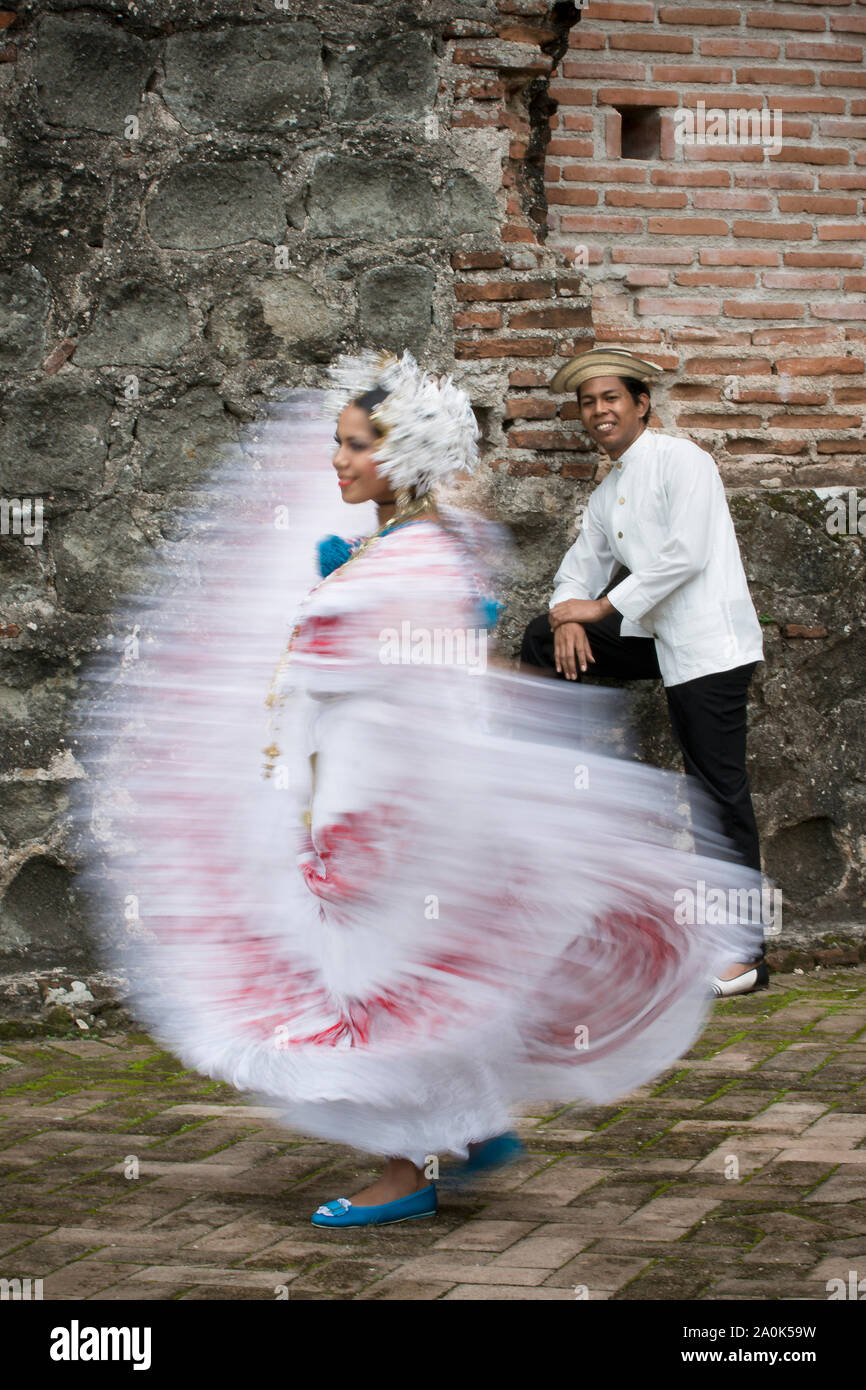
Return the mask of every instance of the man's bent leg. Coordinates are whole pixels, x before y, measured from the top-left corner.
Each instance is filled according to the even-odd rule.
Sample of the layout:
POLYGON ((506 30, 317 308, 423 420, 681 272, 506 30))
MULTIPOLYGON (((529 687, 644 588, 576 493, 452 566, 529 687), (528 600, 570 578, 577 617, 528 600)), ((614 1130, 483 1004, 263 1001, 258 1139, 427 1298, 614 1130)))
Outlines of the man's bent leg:
MULTIPOLYGON (((615 613, 607 616, 596 623, 586 625, 585 630, 595 662, 589 663, 586 673, 578 672, 578 681, 591 676, 628 679, 644 679, 661 678, 653 640, 648 638, 621 637, 622 614, 615 613)), ((531 668, 537 673, 563 676, 555 671, 554 635, 546 613, 532 620, 525 630, 521 652, 521 668, 527 671, 531 668)))

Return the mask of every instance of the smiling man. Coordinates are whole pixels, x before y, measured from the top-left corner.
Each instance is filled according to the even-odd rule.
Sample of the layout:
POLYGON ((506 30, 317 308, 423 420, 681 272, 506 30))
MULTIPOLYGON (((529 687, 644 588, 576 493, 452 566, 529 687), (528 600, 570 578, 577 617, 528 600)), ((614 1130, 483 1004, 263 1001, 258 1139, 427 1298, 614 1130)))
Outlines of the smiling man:
MULTIPOLYGON (((594 349, 565 364, 552 380, 553 392, 576 391, 582 424, 590 437, 611 458, 612 468, 590 497, 580 533, 556 572, 549 612, 528 624, 521 653, 522 666, 579 682, 586 675, 663 681, 671 722, 688 772, 699 780, 719 805, 722 823, 746 865, 761 871, 759 841, 745 764, 747 690, 757 662, 763 658, 762 632, 749 592, 722 481, 712 456, 690 441, 647 429, 651 405, 649 385, 662 369, 623 349, 594 349), (627 568, 629 575, 604 593, 619 567, 627 568)), ((767 983, 767 967, 762 960, 734 964, 713 987, 718 995, 746 993, 767 983)))

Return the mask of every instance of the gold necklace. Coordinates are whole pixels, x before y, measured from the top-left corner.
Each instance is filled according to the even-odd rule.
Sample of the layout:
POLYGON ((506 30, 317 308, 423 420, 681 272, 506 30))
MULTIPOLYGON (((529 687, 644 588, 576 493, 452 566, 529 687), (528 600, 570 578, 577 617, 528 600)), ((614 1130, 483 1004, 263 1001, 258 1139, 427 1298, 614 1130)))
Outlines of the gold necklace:
MULTIPOLYGON (((333 577, 362 556, 381 538, 397 527, 427 514, 436 517, 434 496, 429 492, 411 501, 405 500, 407 495, 398 493, 397 509, 392 517, 361 543, 345 562, 319 581, 309 593, 316 592, 333 577)), ((271 741, 262 751, 266 758, 261 776, 266 779, 270 778, 277 759, 281 756, 281 750, 276 742, 276 730, 279 713, 285 705, 287 694, 278 694, 276 687, 290 655, 293 644, 300 630, 301 623, 297 622, 294 627, 291 635, 280 656, 264 702, 271 710, 267 727, 267 735, 271 741)))

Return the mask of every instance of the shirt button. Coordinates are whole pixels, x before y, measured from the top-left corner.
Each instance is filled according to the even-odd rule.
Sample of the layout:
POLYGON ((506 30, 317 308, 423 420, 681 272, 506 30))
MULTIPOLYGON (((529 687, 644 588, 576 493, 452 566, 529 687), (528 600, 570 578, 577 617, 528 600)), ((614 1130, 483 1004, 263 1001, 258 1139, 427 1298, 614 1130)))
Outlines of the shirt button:
POLYGON ((616 467, 620 470, 622 466, 621 462, 617 462, 616 467))
POLYGON ((623 534, 620 530, 617 534, 618 538, 622 538, 623 536, 623 534))
POLYGON ((625 500, 625 498, 623 497, 618 498, 620 504, 624 504, 625 500))

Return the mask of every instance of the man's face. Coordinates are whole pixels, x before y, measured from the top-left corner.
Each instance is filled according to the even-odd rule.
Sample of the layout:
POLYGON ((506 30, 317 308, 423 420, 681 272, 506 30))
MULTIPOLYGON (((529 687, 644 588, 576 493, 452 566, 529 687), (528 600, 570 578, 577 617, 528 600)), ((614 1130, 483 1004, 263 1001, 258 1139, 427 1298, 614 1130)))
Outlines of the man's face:
POLYGON ((648 396, 642 395, 636 404, 623 380, 615 376, 599 376, 582 383, 577 392, 582 424, 590 436, 610 456, 619 457, 645 428, 648 396))

